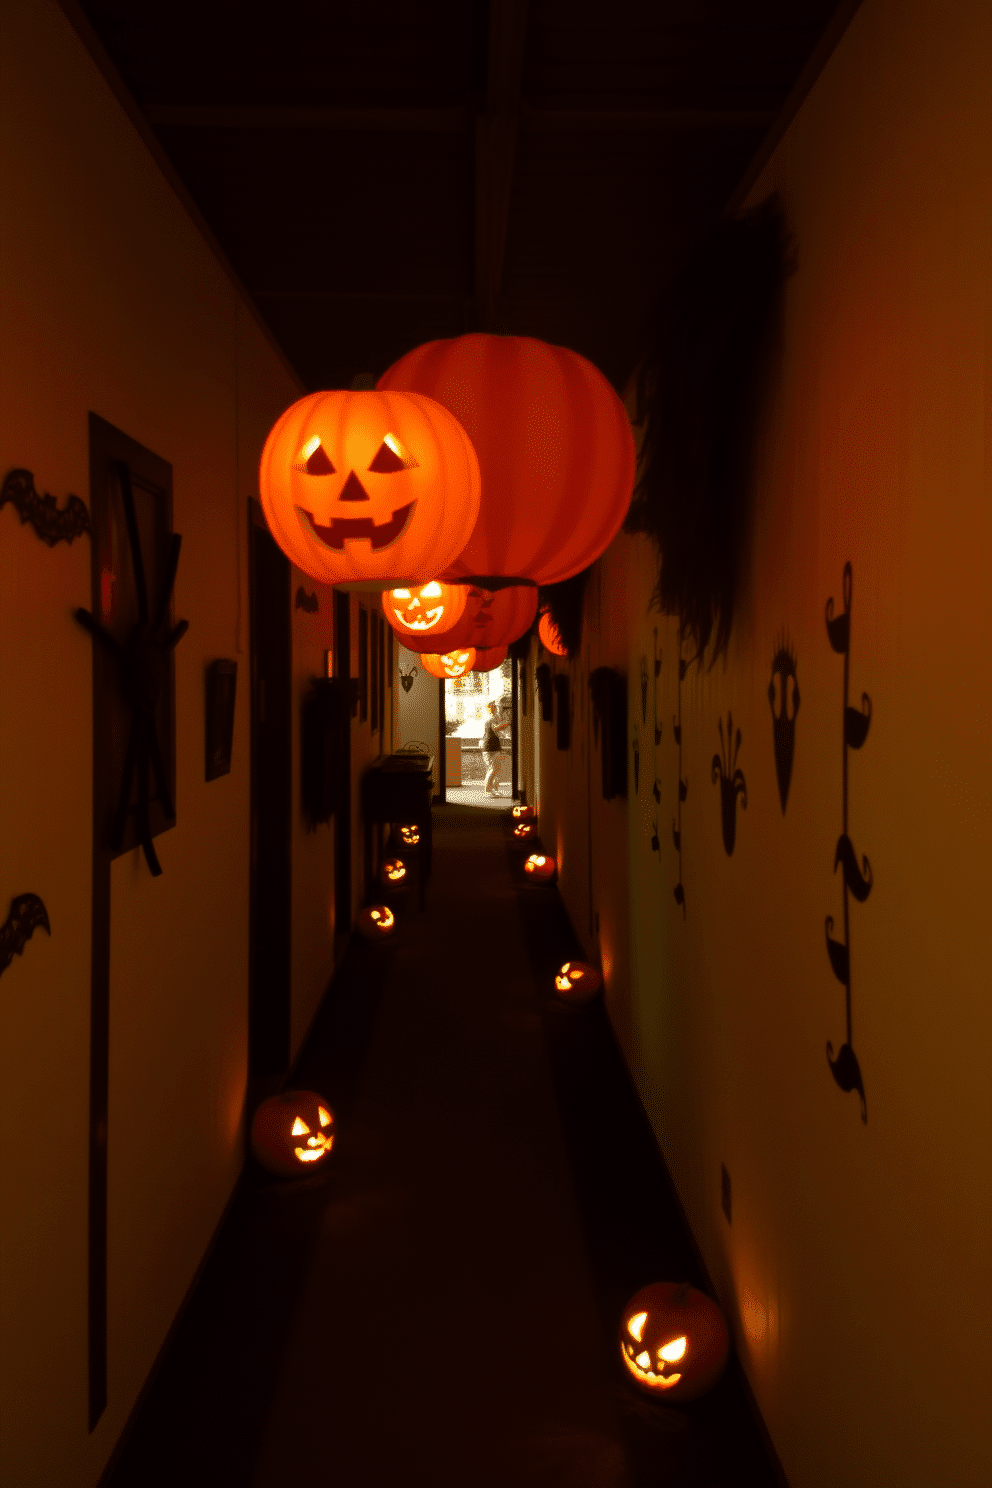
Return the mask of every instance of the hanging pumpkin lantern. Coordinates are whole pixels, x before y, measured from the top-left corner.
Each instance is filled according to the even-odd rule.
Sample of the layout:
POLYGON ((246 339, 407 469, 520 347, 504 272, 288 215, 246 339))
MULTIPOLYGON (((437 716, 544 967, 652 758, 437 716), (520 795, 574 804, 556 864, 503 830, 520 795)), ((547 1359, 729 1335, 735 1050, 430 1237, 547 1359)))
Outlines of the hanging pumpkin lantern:
POLYGON ((361 583, 378 588, 426 584, 457 557, 472 531, 478 513, 481 489, 478 462, 468 436, 449 412, 427 396, 369 391, 329 391, 310 394, 293 404, 278 419, 267 437, 260 462, 259 487, 264 514, 275 540, 295 565, 323 584, 361 583))
POLYGON ((286 1091, 268 1099, 259 1106, 252 1121, 250 1143, 254 1158, 269 1172, 282 1177, 302 1176, 311 1172, 324 1161, 331 1151, 334 1139, 334 1118, 329 1104, 324 1097, 309 1090, 286 1091))
POLYGON ((400 825, 399 832, 400 839, 405 846, 410 847, 414 847, 418 845, 420 840, 420 830, 418 826, 414 825, 400 825))
POLYGON ((394 889, 404 884, 408 874, 407 867, 401 859, 393 857, 384 860, 380 869, 380 880, 384 886, 394 889))
POLYGON ((526 822, 534 822, 537 818, 537 812, 533 805, 526 804, 518 804, 513 806, 511 814, 514 820, 526 822))
POLYGON ((488 590, 474 585, 464 587, 465 603, 461 616, 449 627, 417 633, 393 625, 393 629, 407 648, 421 653, 453 650, 470 646, 488 648, 511 643, 531 627, 537 611, 537 590, 528 585, 509 585, 497 590, 488 590))
POLYGON ((591 1001, 600 990, 602 983, 601 973, 594 967, 581 961, 568 961, 562 966, 555 979, 556 988, 562 999, 569 1002, 582 1004, 591 1001))
POLYGON ((531 822, 519 822, 514 826, 513 833, 515 838, 520 841, 528 841, 532 839, 536 836, 536 825, 531 822))
POLYGON ((556 875, 557 867, 555 859, 542 854, 530 854, 524 864, 524 872, 536 882, 552 882, 556 875))
POLYGON ((364 938, 374 942, 381 939, 388 938, 396 931, 396 919, 392 910, 387 905, 374 905, 361 909, 356 918, 356 928, 364 938))
POLYGON ((497 669, 501 666, 507 655, 507 645, 476 649, 476 659, 472 671, 485 672, 497 669))
POLYGON ((558 628, 548 611, 544 611, 541 615, 538 626, 538 636, 545 649, 555 656, 566 657, 568 653, 567 649, 562 641, 558 628))
POLYGON ((441 655, 425 654, 421 656, 422 665, 429 674, 442 679, 456 679, 466 674, 474 665, 476 653, 473 647, 441 655))
POLYGON ((478 455, 483 484, 482 507, 468 543, 448 568, 436 571, 448 578, 526 578, 543 585, 559 582, 583 570, 605 550, 621 526, 630 503, 635 473, 635 450, 630 425, 621 400, 601 372, 577 352, 528 337, 472 334, 419 346, 391 366, 378 381, 379 388, 422 392, 447 407, 466 431, 478 455))
POLYGON ((625 1308, 620 1330, 620 1354, 629 1373, 644 1391, 656 1397, 664 1395, 671 1401, 694 1399, 710 1390, 722 1374, 729 1354, 729 1337, 726 1323, 718 1306, 707 1296, 689 1285, 661 1282, 640 1290, 625 1308))
POLYGON ((394 631, 407 646, 410 635, 416 637, 437 631, 446 632, 460 620, 465 610, 469 590, 467 586, 447 584, 436 579, 423 586, 401 587, 381 593, 383 612, 394 631))

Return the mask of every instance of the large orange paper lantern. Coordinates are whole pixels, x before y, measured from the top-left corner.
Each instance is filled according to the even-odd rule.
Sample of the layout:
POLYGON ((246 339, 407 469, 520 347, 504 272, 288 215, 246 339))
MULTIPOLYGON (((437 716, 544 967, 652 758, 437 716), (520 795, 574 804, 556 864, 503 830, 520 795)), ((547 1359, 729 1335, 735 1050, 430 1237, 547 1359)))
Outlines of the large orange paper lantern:
POLYGON ((442 680, 455 679, 464 675, 473 667, 476 654, 474 648, 467 648, 442 655, 425 654, 421 656, 421 662, 428 673, 442 680))
POLYGON ((485 672, 499 668, 507 656, 507 645, 476 649, 476 659, 472 671, 485 672))
POLYGON ((386 615, 405 647, 423 654, 426 650, 440 653, 466 647, 487 648, 509 644, 529 629, 537 612, 537 589, 528 585, 511 585, 494 591, 475 586, 464 587, 465 602, 462 614, 452 625, 417 633, 392 621, 392 606, 386 608, 386 615))
POLYGON ((631 1299, 624 1311, 619 1337, 621 1357, 630 1375, 647 1394, 672 1401, 695 1399, 710 1389, 721 1376, 729 1355, 729 1334, 721 1310, 709 1297, 689 1285, 660 1282, 644 1288, 631 1299))
POLYGON ((472 531, 478 514, 481 488, 478 462, 468 436, 448 410, 425 395, 368 391, 331 391, 309 394, 287 409, 271 429, 262 452, 259 474, 261 503, 272 535, 291 561, 318 581, 330 584, 361 582, 379 588, 428 583, 457 557, 472 531))
POLYGON ((635 473, 635 450, 630 425, 621 400, 601 372, 577 352, 526 337, 472 334, 419 346, 396 362, 379 380, 380 389, 416 391, 436 399, 452 412, 474 444, 483 476, 482 506, 472 536, 455 561, 436 572, 447 578, 498 576, 551 585, 582 571, 605 550, 621 526, 630 503, 635 473))
POLYGON ((567 657, 567 649, 562 640, 558 627, 548 611, 544 611, 541 615, 538 626, 538 636, 545 649, 554 655, 561 657, 567 657))

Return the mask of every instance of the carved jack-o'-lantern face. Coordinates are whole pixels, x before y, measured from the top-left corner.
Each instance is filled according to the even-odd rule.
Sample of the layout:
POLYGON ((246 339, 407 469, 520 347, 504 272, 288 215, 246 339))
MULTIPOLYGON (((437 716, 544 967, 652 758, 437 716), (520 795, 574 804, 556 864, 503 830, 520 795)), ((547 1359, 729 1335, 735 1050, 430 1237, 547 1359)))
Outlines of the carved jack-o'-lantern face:
POLYGON ((457 679, 471 670, 476 658, 476 652, 473 647, 440 655, 428 653, 422 655, 421 659, 425 669, 432 675, 441 679, 457 679))
POLYGON ((447 631, 460 619, 466 608, 467 592, 465 586, 451 585, 434 580, 425 585, 398 588, 382 593, 382 603, 391 624, 401 633, 420 634, 434 630, 447 631))
POLYGON ((514 828, 514 836, 519 840, 527 841, 536 835, 536 826, 531 822, 519 822, 514 828))
POLYGON ((464 547, 478 513, 481 488, 475 451, 459 423, 440 405, 419 395, 337 391, 311 394, 291 406, 272 427, 262 454, 259 477, 262 504, 272 535, 295 564, 324 583, 384 580, 399 585, 427 583, 464 547))
POLYGON ((415 846, 419 844, 420 838, 419 826, 413 825, 405 826, 399 828, 400 837, 405 846, 415 846))
POLYGON ((528 877, 538 881, 549 882, 555 877, 557 865, 555 859, 542 854, 530 854, 524 864, 524 870, 528 877))
POLYGON ((387 858, 383 863, 380 872, 382 882, 388 886, 395 887, 402 883, 407 878, 407 867, 399 858, 387 858))
POLYGON ((356 919, 357 928, 364 938, 374 941, 389 937, 395 930, 396 920, 392 911, 387 905, 373 905, 361 910, 356 919))
POLYGON ((598 969, 581 961, 568 961, 562 966, 555 979, 556 989, 563 1000, 575 1003, 584 1003, 592 1000, 601 987, 602 979, 598 969))
POLYGON ((639 1291, 625 1309, 620 1330, 621 1357, 632 1378, 648 1393, 683 1400, 694 1399, 711 1388, 724 1369, 729 1351, 729 1335, 721 1311, 711 1299, 687 1284, 656 1283, 639 1291))
POLYGON ((253 1119, 251 1133, 252 1152, 261 1165, 277 1176, 296 1176, 312 1171, 323 1162, 331 1152, 334 1140, 334 1118, 330 1106, 322 1096, 310 1091, 288 1091, 267 1100, 260 1105, 253 1119))
POLYGON ((534 807, 528 804, 519 804, 512 807, 512 816, 515 820, 525 822, 532 822, 536 820, 537 813, 534 807))

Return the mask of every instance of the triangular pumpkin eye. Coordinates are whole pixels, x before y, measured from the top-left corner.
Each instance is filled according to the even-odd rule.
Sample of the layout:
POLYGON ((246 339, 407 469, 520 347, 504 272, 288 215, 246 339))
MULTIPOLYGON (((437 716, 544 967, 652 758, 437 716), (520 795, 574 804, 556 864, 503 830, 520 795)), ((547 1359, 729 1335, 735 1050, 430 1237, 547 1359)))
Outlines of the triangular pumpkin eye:
POLYGON ((335 473, 335 468, 322 445, 319 436, 314 436, 303 445, 294 467, 299 472, 317 476, 330 475, 335 473))
POLYGON ((380 447, 368 468, 371 473, 393 473, 415 467, 417 463, 407 452, 401 443, 393 434, 389 433, 385 437, 380 447))

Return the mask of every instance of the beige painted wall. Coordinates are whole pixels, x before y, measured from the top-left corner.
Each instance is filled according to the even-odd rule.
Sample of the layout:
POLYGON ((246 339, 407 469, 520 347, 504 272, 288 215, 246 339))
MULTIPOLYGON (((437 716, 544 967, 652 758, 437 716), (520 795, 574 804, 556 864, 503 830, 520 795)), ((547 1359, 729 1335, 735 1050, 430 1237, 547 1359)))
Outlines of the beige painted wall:
POLYGON ((3 0, 0 23, 0 467, 29 466, 41 490, 88 497, 87 413, 95 411, 173 463, 174 526, 184 537, 174 608, 191 626, 176 655, 178 825, 156 842, 165 873, 153 881, 137 851, 113 864, 109 1153, 109 1405, 92 1436, 86 1430, 86 1255, 92 753, 90 642, 71 616, 75 605, 90 605, 88 539, 48 550, 8 507, 0 517, 0 913, 25 889, 42 894, 51 916, 52 938, 39 931, 0 981, 0 1481, 20 1485, 95 1483, 210 1239, 241 1166, 246 1075, 249 731, 246 511, 264 431, 299 389, 245 309, 58 7, 49 0, 3 0), (240 662, 231 775, 204 782, 204 666, 224 655, 240 662))
MULTIPOLYGON (((593 896, 610 1011, 779 1454, 793 1488, 947 1483, 973 1488, 992 1480, 991 1436, 992 1022, 987 924, 992 885, 989 833, 990 703, 990 346, 992 342, 992 10, 981 0, 866 0, 752 193, 782 192, 800 263, 787 291, 783 367, 761 437, 756 548, 727 664, 688 672, 682 691, 684 920, 672 893, 679 874, 671 827, 677 808, 678 639, 674 622, 648 613, 653 559, 646 541, 619 538, 600 565, 600 595, 590 585, 579 677, 597 657, 628 665, 631 734, 639 734, 640 784, 624 808, 592 798, 593 896), (830 1076, 825 1044, 844 1040, 844 995, 826 960, 824 917, 841 922, 841 886, 832 864, 841 825, 842 660, 826 642, 825 603, 840 600, 845 562, 854 565, 850 702, 870 693, 875 714, 864 748, 850 754, 849 833, 875 874, 871 897, 850 907, 854 1044, 866 1084, 868 1123, 830 1076), (772 657, 784 628, 796 652, 801 699, 791 793, 783 816, 776 783, 768 696, 772 657), (725 853, 711 765, 731 710, 748 791, 732 858, 725 853), (733 1225, 720 1212, 720 1163, 733 1177, 733 1225), (662 741, 654 750, 654 647, 663 659, 656 689, 662 741), (647 717, 640 715, 641 658, 649 670, 647 717)), ((580 742, 566 758, 542 747, 542 835, 560 855, 562 890, 580 936, 588 934, 587 816, 580 742)))

